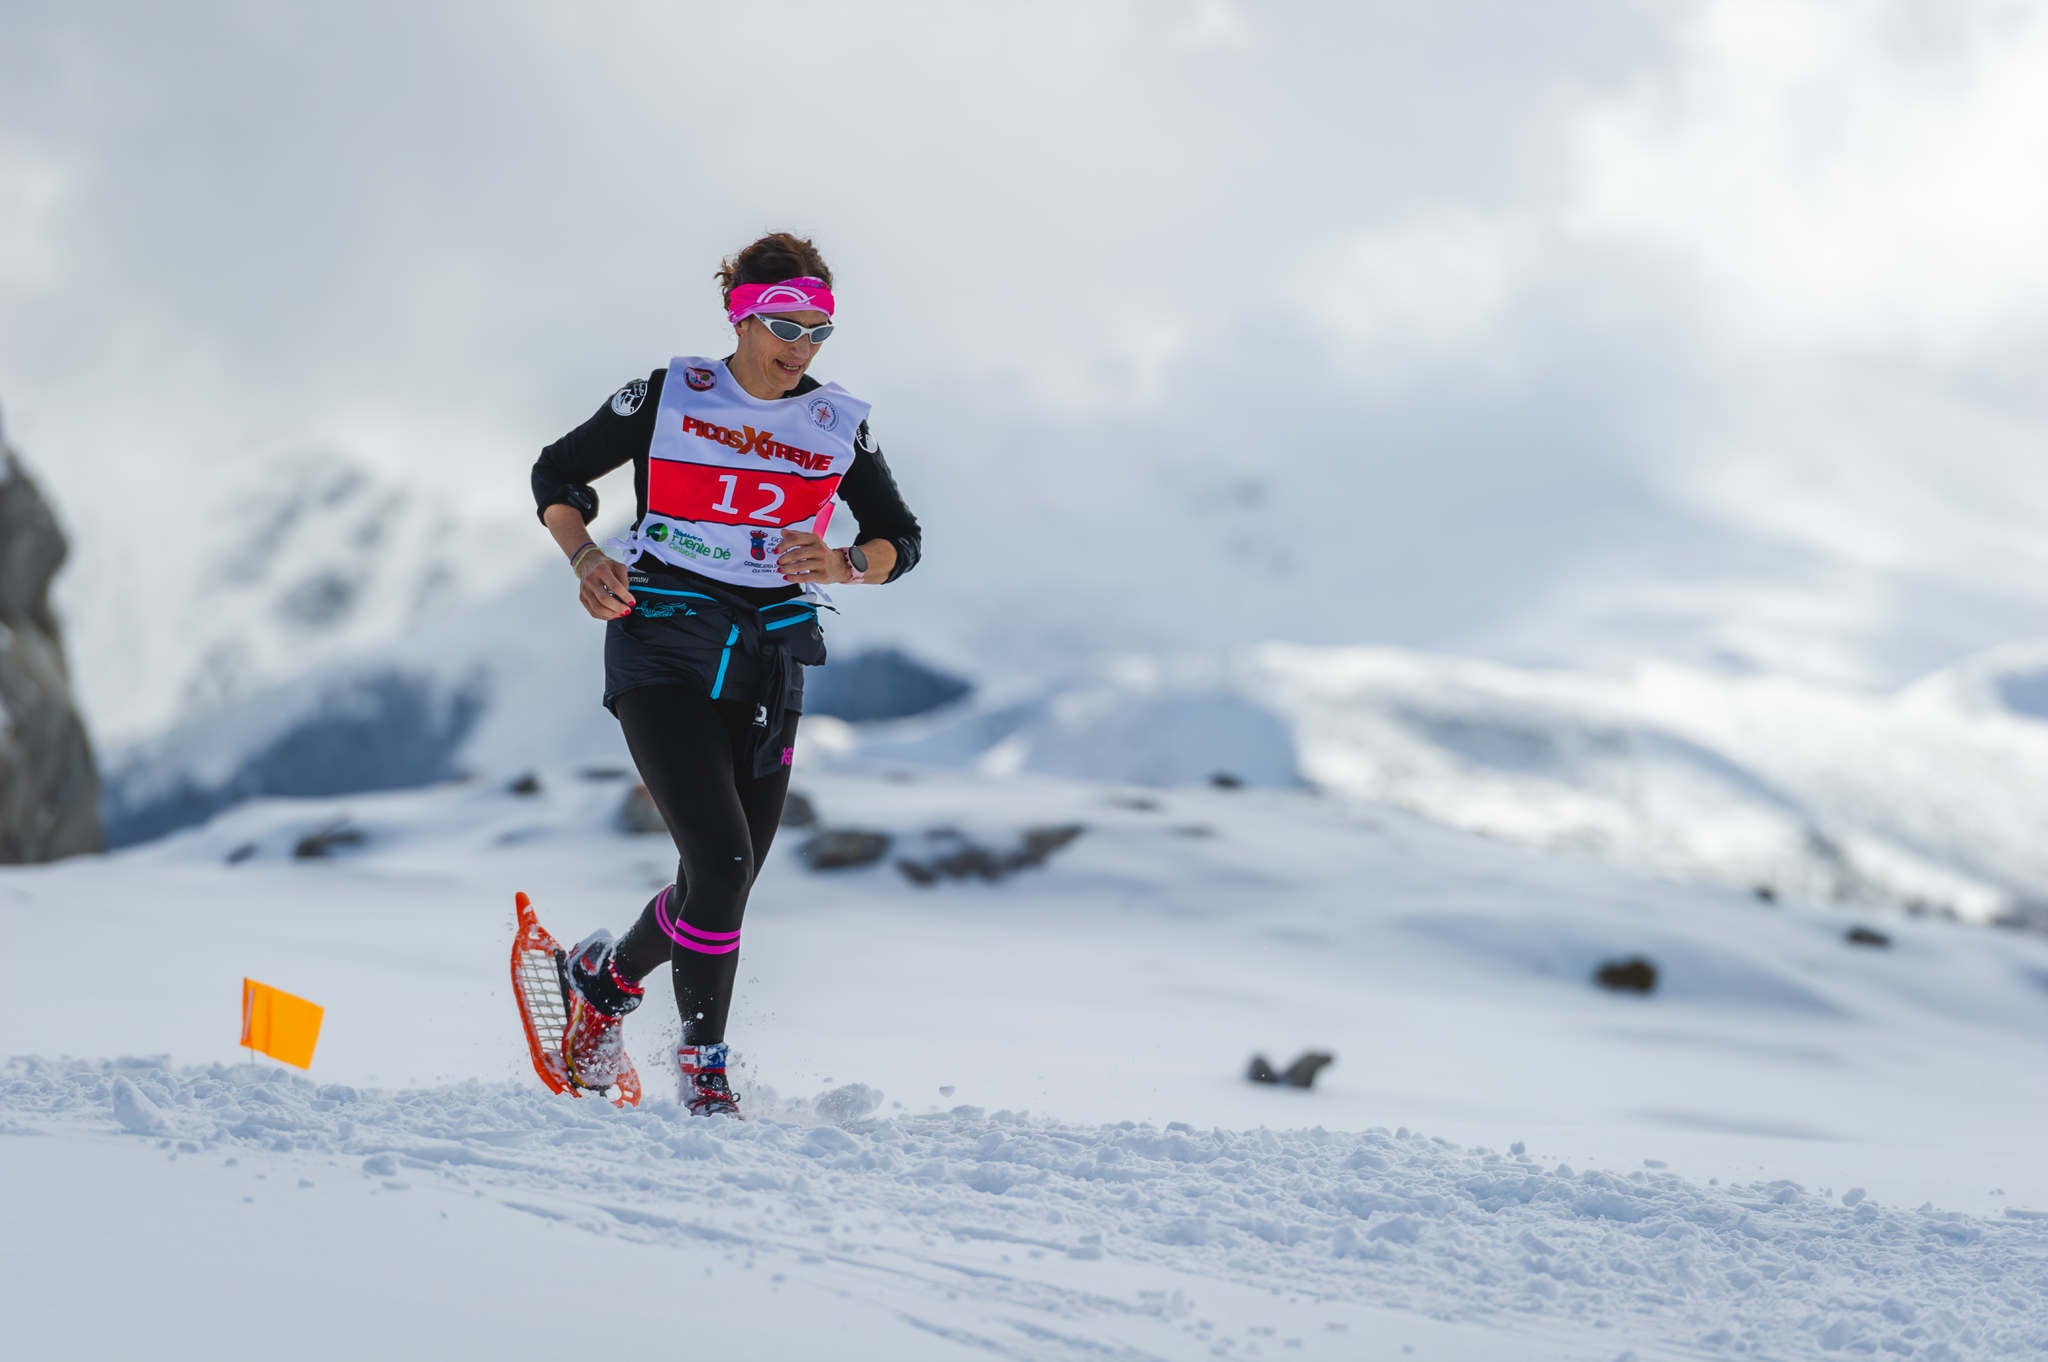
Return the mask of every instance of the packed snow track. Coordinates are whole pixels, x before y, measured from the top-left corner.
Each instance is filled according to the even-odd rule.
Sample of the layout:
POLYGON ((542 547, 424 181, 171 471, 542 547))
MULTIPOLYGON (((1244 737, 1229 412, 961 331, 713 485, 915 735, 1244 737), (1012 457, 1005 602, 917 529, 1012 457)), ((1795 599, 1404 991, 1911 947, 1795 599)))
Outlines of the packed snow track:
MULTIPOLYGON (((422 1198, 439 1205, 444 1260, 433 1282, 449 1336, 480 1347, 493 1293, 541 1305, 553 1283, 568 1283, 567 1318, 594 1296, 649 1320, 676 1308, 605 1276, 625 1244, 659 1282, 706 1281, 705 1305, 743 1336, 858 1355, 1129 1359, 1197 1356, 1460 1357, 1805 1357, 2016 1358, 2048 1355, 2048 1216, 2014 1211, 1995 1218, 1881 1206, 1853 1191, 1827 1199, 1790 1182, 1704 1186, 1664 1171, 1582 1172, 1398 1130, 1352 1133, 1069 1124, 966 1107, 938 1114, 877 1116, 881 1094, 854 1084, 806 1101, 777 1101, 748 1121, 692 1120, 658 1099, 626 1113, 496 1083, 379 1091, 312 1082, 267 1066, 168 1067, 159 1060, 15 1060, 0 1075, 6 1197, 36 1213, 113 1195, 136 1158, 179 1161, 142 1184, 164 1204, 124 1210, 167 1235, 156 1251, 184 1264, 124 1283, 150 1336, 164 1343, 250 1296, 277 1290, 295 1254, 313 1278, 375 1283, 368 1262, 404 1253, 422 1198), (490 1281, 476 1263, 539 1227, 540 1254, 527 1281, 490 1281), (199 1301, 180 1288, 211 1261, 226 1275, 199 1301)), ((62 1233, 8 1268, 18 1287, 76 1291, 62 1233)), ((374 1311, 294 1348, 306 1357, 390 1345, 374 1311)))

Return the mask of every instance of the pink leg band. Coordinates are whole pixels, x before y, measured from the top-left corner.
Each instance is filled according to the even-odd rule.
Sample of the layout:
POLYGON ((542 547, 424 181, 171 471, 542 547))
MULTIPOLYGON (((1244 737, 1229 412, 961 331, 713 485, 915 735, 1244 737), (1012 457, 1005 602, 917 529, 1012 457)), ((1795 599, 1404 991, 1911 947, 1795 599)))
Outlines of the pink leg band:
POLYGON ((675 944, 703 954, 721 954, 730 953, 738 949, 741 932, 717 933, 700 930, 671 916, 667 910, 674 889, 670 886, 656 903, 655 912, 658 925, 675 944))

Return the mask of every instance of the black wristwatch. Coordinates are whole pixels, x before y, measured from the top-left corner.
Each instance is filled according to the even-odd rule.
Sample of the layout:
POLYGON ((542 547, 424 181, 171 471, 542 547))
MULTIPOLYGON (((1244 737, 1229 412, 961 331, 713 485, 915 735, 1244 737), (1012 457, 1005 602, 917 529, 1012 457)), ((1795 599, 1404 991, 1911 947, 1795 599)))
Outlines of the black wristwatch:
POLYGON ((864 581, 869 559, 862 548, 856 545, 847 548, 842 551, 850 571, 849 582, 860 583, 864 581))

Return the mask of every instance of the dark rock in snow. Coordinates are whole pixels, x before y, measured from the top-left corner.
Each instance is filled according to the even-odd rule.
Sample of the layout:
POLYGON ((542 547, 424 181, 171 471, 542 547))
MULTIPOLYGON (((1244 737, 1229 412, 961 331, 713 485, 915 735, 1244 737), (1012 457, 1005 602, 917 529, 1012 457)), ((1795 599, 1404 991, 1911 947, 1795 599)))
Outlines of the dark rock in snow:
POLYGON ((1312 1087, 1315 1079, 1322 1069, 1334 1063, 1334 1055, 1327 1052, 1304 1052, 1280 1076, 1282 1082, 1287 1085, 1306 1089, 1312 1087))
POLYGON ((1309 1089, 1322 1069, 1334 1063, 1334 1056, 1327 1052, 1309 1051, 1301 1054, 1283 1071, 1276 1072, 1263 1055, 1253 1055, 1248 1068, 1247 1079, 1252 1082, 1309 1089))
POLYGON ((542 787, 537 774, 529 772, 518 777, 508 784, 507 789, 509 793, 521 796, 529 796, 538 794, 542 787))
POLYGON ((359 829, 352 826, 345 819, 336 821, 301 838, 294 847, 293 856, 299 859, 313 859, 330 857, 336 849, 359 846, 367 841, 366 835, 359 829))
POLYGON ((1240 776, 1228 771, 1217 771, 1210 776, 1210 785, 1220 789, 1237 789, 1243 787, 1244 781, 1240 776))
POLYGON ((623 831, 634 834, 666 832, 666 825, 644 784, 636 783, 624 796, 617 814, 619 824, 623 831))
POLYGON ((927 887, 943 879, 980 879, 992 882, 1024 869, 1040 866, 1086 831, 1084 824, 1063 824, 1026 828, 1017 847, 1002 852, 979 844, 952 828, 935 829, 931 838, 948 843, 948 849, 923 859, 899 858, 897 868, 914 883, 927 887))
POLYGON ((1876 930, 1858 925, 1849 929, 1845 934, 1845 941, 1851 944, 1882 948, 1888 948, 1892 944, 1890 936, 1876 930))
POLYGON ((2021 898, 2011 903, 1990 920, 1992 926, 2009 930, 2029 931, 2048 934, 2048 900, 2021 898))
POLYGON ((809 869, 816 871, 856 868, 879 862, 888 852, 892 841, 886 833, 853 829, 826 829, 811 837, 803 846, 800 853, 809 869))
POLYGON ((225 858, 225 862, 230 865, 238 864, 255 856, 258 851, 258 845, 253 842, 245 842, 232 849, 225 858))
POLYGON ((1626 959, 1603 962, 1595 972, 1595 981, 1601 986, 1610 990, 1648 994, 1654 991, 1659 973, 1653 963, 1641 956, 1633 956, 1626 959))
POLYGON ((815 806, 807 796, 791 789, 786 795, 779 822, 779 827, 800 828, 815 826, 819 821, 815 806))
POLYGON ((1759 884, 1753 888, 1753 895, 1758 901, 1768 904, 1775 904, 1778 900, 1778 894, 1774 887, 1767 884, 1759 884))
POLYGON ((910 717, 933 710, 967 697, 973 688, 963 679, 927 665, 895 647, 864 650, 829 662, 806 675, 804 710, 807 714, 826 715, 854 723, 910 717))
POLYGON ((897 862, 898 869, 915 884, 928 887, 945 878, 979 878, 992 881, 999 878, 1003 873, 998 856, 986 848, 971 844, 924 862, 903 858, 897 862))
POLYGON ((0 434, 0 864, 38 862, 100 850, 104 843, 98 775, 88 737, 73 698, 58 625, 49 600, 49 586, 69 551, 52 510, 0 434))
POLYGON ((583 768, 577 772, 580 779, 592 782, 606 782, 627 779, 633 774, 630 770, 620 767, 599 766, 583 768))

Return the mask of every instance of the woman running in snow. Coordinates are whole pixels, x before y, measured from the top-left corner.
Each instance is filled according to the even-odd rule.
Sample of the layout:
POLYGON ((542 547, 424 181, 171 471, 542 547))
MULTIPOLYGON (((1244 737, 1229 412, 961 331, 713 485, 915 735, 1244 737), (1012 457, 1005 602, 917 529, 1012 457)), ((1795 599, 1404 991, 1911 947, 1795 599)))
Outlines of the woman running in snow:
POLYGON ((636 766, 680 853, 675 883, 656 894, 621 938, 596 930, 569 952, 566 1026, 560 1059, 568 1080, 585 1089, 608 1089, 627 1065, 619 1021, 641 1003, 644 978, 667 961, 683 1026, 677 1057, 685 1105, 694 1114, 733 1113, 738 1099, 727 1084, 725 1036, 747 898, 775 835, 789 782, 806 666, 825 660, 816 607, 824 585, 892 582, 918 562, 921 538, 868 425, 869 404, 805 372, 834 328, 830 271, 810 241, 779 232, 759 239, 723 263, 717 274, 737 343, 725 359, 683 357, 622 388, 586 422, 545 449, 531 471, 538 512, 579 578, 581 605, 606 626, 604 703, 619 720, 636 766), (612 558, 585 533, 599 502, 589 483, 631 461, 638 516, 612 558), (823 539, 836 493, 857 521, 854 547, 832 550, 823 539))

